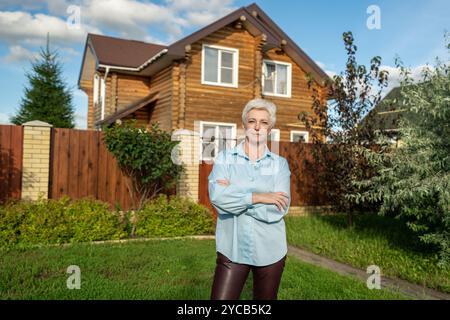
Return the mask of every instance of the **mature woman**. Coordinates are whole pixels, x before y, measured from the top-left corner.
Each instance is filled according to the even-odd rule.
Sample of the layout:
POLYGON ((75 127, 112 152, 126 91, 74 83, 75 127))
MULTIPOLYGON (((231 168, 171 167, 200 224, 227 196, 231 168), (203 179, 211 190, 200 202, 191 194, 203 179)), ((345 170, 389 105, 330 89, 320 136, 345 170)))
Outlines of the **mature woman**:
POLYGON ((213 169, 209 177, 209 195, 211 203, 218 211, 216 234, 216 266, 211 295, 211 299, 238 299, 251 269, 253 273, 253 299, 276 299, 285 262, 287 250, 284 217, 287 213, 290 205, 290 171, 286 159, 270 151, 266 144, 268 135, 276 122, 276 107, 273 103, 263 99, 255 99, 248 102, 242 113, 243 128, 245 129, 245 140, 235 147, 221 152, 216 157, 213 169))

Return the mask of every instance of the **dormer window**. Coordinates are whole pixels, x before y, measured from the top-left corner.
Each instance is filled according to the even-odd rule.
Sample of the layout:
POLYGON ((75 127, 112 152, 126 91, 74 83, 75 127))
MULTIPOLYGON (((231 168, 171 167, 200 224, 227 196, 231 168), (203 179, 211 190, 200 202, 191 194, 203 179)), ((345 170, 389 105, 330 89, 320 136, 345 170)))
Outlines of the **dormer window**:
POLYGON ((238 88, 238 64, 239 56, 238 49, 228 48, 211 45, 203 45, 202 52, 202 84, 232 87, 238 88))

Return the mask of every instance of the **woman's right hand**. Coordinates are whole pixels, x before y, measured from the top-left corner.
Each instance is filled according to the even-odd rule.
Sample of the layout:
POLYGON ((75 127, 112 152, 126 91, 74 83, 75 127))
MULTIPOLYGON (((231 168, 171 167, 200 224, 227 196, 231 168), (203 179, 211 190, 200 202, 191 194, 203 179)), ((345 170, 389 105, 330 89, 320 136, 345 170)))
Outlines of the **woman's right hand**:
POLYGON ((252 196, 252 202, 255 203, 275 204, 282 213, 288 205, 288 194, 284 192, 271 192, 269 193, 253 193, 252 196))

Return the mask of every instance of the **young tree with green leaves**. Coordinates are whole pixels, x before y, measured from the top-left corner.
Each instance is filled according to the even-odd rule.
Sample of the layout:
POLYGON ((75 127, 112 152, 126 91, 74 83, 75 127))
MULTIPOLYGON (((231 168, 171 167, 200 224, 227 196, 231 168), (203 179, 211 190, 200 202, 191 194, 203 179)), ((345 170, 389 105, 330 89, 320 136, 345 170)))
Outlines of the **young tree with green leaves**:
MULTIPOLYGON (((135 211, 139 213, 146 201, 154 198, 161 193, 167 192, 173 188, 182 172, 183 167, 173 162, 171 152, 180 141, 172 141, 169 133, 159 128, 158 123, 152 123, 149 130, 142 126, 138 126, 136 120, 127 120, 120 124, 116 123, 110 127, 104 126, 102 130, 104 131, 104 141, 108 150, 114 155, 121 170, 131 179, 132 183, 127 186, 135 211)), ((133 226, 132 235, 134 235, 135 223, 133 226)))
POLYGON ((26 122, 34 120, 39 120, 49 123, 58 128, 74 128, 74 113, 72 103, 72 96, 71 92, 63 80, 62 75, 62 66, 58 59, 57 51, 50 51, 49 38, 47 38, 47 44, 45 48, 41 48, 40 57, 36 61, 32 62, 32 71, 26 74, 29 83, 25 90, 25 95, 21 101, 20 108, 10 120, 13 124, 20 125, 26 122))
MULTIPOLYGON (((435 67, 424 69, 420 83, 414 83, 410 76, 410 72, 398 59, 396 63, 401 70, 402 77, 401 88, 401 98, 395 103, 401 103, 401 107, 408 116, 401 117, 400 124, 400 132, 401 142, 399 148, 392 148, 389 142, 381 136, 378 142, 381 147, 378 151, 368 150, 363 150, 364 156, 374 169, 375 174, 369 179, 355 183, 355 187, 365 191, 353 194, 354 201, 372 203, 381 203, 380 214, 390 214, 405 220, 409 228, 417 233, 421 241, 435 247, 440 254, 440 264, 450 266, 450 64, 437 60, 435 67)), ((447 34, 447 46, 450 50, 450 42, 447 34)))
POLYGON ((357 49, 351 32, 344 32, 343 37, 347 57, 346 68, 344 72, 334 76, 331 82, 326 84, 329 89, 329 96, 333 99, 327 102, 322 99, 317 88, 310 77, 308 83, 312 91, 313 105, 312 104, 313 114, 300 113, 298 117, 304 123, 312 138, 312 143, 323 144, 325 136, 328 144, 322 147, 313 149, 313 153, 317 166, 321 168, 317 173, 317 187, 324 191, 328 199, 335 209, 348 214, 348 224, 352 225, 354 215, 358 209, 358 205, 346 196, 355 192, 354 181, 365 178, 369 172, 365 162, 361 160, 361 156, 357 151, 359 146, 371 147, 374 142, 374 128, 370 125, 360 126, 361 121, 368 115, 370 110, 380 102, 382 89, 387 86, 387 71, 380 70, 381 58, 377 56, 371 59, 369 69, 357 63, 356 58, 357 49))

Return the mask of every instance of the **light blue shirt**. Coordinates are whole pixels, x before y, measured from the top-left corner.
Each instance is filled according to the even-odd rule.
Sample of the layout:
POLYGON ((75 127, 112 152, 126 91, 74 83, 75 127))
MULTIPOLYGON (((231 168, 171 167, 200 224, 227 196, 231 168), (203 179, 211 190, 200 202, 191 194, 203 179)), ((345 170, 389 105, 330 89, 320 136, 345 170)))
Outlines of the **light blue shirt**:
POLYGON ((216 231, 216 250, 226 256, 233 262, 258 266, 265 266, 276 262, 283 258, 287 251, 287 246, 284 217, 288 212, 291 200, 290 187, 290 172, 287 160, 283 157, 271 152, 266 145, 265 151, 261 158, 252 163, 242 148, 245 140, 233 148, 221 151, 215 159, 213 168, 208 178, 208 189, 211 202, 218 212, 216 231), (285 192, 289 196, 288 206, 281 212, 275 204, 252 203, 252 192, 285 192), (216 183, 218 179, 227 179, 231 184, 226 186, 216 183))

